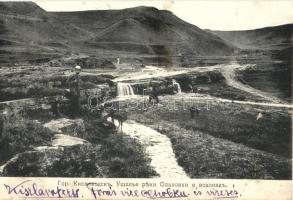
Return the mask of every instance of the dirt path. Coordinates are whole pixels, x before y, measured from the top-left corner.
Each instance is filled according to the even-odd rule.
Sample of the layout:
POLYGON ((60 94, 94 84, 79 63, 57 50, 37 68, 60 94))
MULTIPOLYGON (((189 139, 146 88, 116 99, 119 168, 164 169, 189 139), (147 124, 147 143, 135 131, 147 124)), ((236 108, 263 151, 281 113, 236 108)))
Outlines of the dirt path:
POLYGON ((127 120, 123 125, 123 132, 127 135, 138 140, 142 145, 146 147, 146 152, 151 160, 150 164, 159 175, 160 178, 188 178, 188 177, 182 167, 178 165, 177 161, 174 154, 170 140, 168 137, 158 132, 153 129, 143 125, 130 120, 127 120))
POLYGON ((242 84, 242 83, 236 80, 236 76, 235 71, 236 69, 241 70, 243 70, 252 65, 240 65, 237 63, 232 63, 232 64, 225 66, 220 69, 221 72, 225 78, 228 85, 238 89, 249 93, 255 96, 259 96, 268 101, 276 103, 284 103, 283 101, 278 98, 249 86, 249 85, 242 84))

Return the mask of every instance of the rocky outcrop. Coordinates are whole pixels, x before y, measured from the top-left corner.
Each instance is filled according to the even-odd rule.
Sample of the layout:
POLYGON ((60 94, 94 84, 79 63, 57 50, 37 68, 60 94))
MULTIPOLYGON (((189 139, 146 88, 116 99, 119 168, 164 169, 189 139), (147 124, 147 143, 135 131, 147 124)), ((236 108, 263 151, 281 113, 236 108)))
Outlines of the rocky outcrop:
POLYGON ((84 123, 82 119, 74 119, 60 118, 62 119, 53 120, 45 124, 44 125, 44 126, 54 132, 61 133, 65 133, 68 135, 74 136, 83 137, 85 132, 85 128, 84 123))
POLYGON ((52 142, 52 146, 56 147, 61 146, 71 146, 83 144, 88 144, 90 143, 85 140, 80 138, 79 138, 66 135, 62 134, 58 134, 54 135, 52 142))
POLYGON ((151 87, 155 85, 157 87, 159 95, 160 94, 172 94, 176 93, 174 89, 174 87, 172 87, 172 79, 176 80, 180 85, 181 88, 183 92, 189 92, 191 89, 191 87, 196 88, 200 85, 203 84, 203 85, 208 84, 212 84, 224 82, 225 78, 223 76, 220 72, 215 70, 216 71, 200 72, 194 72, 175 75, 167 77, 161 77, 153 78, 130 81, 130 82, 135 94, 144 94, 148 95, 151 91, 151 87))

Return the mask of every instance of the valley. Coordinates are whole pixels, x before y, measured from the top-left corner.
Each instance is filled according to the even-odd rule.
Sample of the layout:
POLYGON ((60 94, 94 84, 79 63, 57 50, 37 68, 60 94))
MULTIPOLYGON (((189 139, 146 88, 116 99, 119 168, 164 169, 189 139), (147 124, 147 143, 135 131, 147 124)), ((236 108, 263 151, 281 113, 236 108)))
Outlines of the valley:
POLYGON ((32 2, 0 2, 0 176, 38 177, 88 177, 111 178, 181 178, 258 179, 291 180, 292 174, 292 24, 244 31, 222 31, 204 30, 182 20, 169 11, 144 6, 117 10, 106 10, 67 12, 48 12, 32 2), (78 100, 74 99, 75 87, 78 92, 78 100))

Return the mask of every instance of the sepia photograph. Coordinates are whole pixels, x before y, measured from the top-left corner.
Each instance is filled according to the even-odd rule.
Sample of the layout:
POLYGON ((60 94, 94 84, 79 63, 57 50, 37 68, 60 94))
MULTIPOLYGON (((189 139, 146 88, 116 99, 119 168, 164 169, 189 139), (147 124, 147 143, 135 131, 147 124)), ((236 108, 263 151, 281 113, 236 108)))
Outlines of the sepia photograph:
MULTIPOLYGON (((0 1, 0 177, 132 178, 169 179, 176 181, 198 179, 217 179, 292 180, 292 72, 293 6, 292 1, 257 1, 253 0, 237 1, 122 0, 107 1, 103 0, 35 0, 31 1, 0 1)), ((160 183, 165 187, 173 187, 167 182, 160 183)), ((4 185, 11 194, 12 186, 4 185)), ((136 186, 130 184, 120 186, 136 186)))

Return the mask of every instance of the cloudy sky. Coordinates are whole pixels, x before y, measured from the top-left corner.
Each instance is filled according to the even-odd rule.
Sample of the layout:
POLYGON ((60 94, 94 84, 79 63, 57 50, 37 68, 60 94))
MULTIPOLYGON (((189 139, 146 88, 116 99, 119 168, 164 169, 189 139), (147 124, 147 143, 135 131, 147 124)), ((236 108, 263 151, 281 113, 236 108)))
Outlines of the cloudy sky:
POLYGON ((203 29, 224 30, 244 30, 284 24, 289 23, 293 23, 293 0, 106 0, 32 0, 44 9, 48 11, 67 11, 109 9, 119 9, 144 5, 156 7, 159 9, 166 9, 171 11, 182 19, 203 29))

